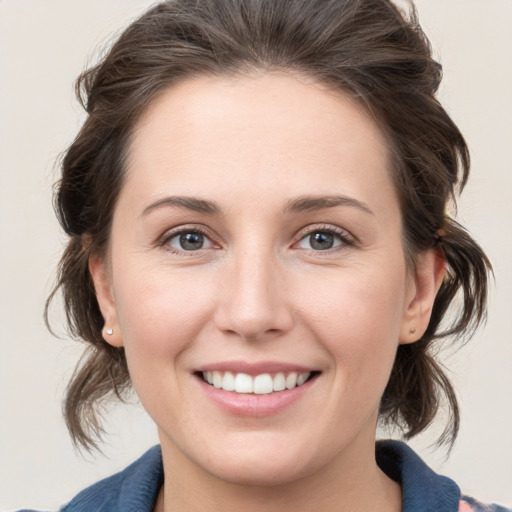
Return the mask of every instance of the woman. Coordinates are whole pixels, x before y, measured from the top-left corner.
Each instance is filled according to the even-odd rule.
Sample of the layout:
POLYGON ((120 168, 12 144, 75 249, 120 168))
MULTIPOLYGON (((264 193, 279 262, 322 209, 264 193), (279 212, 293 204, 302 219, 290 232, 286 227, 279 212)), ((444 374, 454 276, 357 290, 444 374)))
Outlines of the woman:
POLYGON ((66 420, 75 443, 92 448, 101 429, 96 410, 102 400, 133 387, 158 428, 160 444, 123 472, 80 493, 63 510, 290 510, 485 510, 473 500, 462 496, 455 482, 431 472, 409 448, 398 442, 374 443, 377 421, 401 427, 409 439, 430 425, 444 397, 452 414, 440 442, 453 443, 460 423, 454 390, 432 353, 432 343, 447 336, 468 336, 484 317, 489 261, 467 232, 446 214, 447 203, 468 179, 469 156, 463 137, 435 98, 442 73, 415 19, 406 20, 388 0, 335 1, 305 0, 182 0, 161 3, 130 26, 99 65, 85 73, 78 82, 88 119, 63 160, 63 174, 57 195, 58 215, 70 240, 61 263, 58 287, 64 295, 71 331, 89 343, 89 352, 70 383, 65 402, 66 420), (460 313, 447 327, 446 311, 459 291, 465 297, 460 313))

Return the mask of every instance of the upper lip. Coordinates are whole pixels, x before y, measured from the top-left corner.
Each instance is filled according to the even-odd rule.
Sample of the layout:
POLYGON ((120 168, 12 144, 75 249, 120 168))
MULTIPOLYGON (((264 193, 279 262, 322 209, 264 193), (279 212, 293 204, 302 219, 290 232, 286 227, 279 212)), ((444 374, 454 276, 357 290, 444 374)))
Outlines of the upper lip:
POLYGON ((291 372, 304 373, 316 371, 313 368, 291 363, 272 361, 264 361, 255 363, 251 363, 242 361, 222 361, 203 365, 196 369, 197 372, 205 372, 214 371, 238 373, 242 373, 250 375, 258 375, 268 373, 291 372))

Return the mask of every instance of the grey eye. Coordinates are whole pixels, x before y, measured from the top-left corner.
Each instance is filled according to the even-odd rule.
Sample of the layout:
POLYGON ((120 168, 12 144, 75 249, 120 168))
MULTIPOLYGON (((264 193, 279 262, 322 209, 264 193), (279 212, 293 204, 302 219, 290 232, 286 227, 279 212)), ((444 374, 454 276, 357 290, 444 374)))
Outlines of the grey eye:
POLYGON ((202 248, 204 243, 204 236, 199 233, 188 233, 180 235, 179 240, 180 245, 182 249, 187 250, 197 250, 202 248))
POLYGON ((310 245, 313 249, 318 250, 324 250, 332 248, 334 245, 334 236, 330 233, 312 233, 309 238, 310 245))
POLYGON ((326 231, 317 231, 311 233, 305 237, 299 242, 298 247, 305 249, 311 249, 317 251, 322 251, 331 249, 341 245, 342 241, 340 236, 330 232, 326 231))
POLYGON ((169 245, 175 249, 182 251, 195 251, 211 247, 212 245, 211 241, 203 234, 199 232, 195 231, 186 231, 175 235, 169 239, 169 245))

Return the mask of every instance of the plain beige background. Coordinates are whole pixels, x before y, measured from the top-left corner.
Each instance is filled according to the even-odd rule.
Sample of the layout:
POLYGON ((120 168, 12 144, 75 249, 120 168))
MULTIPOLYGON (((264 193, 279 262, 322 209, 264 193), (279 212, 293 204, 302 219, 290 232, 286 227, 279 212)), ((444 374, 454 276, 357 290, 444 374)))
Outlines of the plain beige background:
MULTIPOLYGON (((103 455, 81 457, 74 451, 61 418, 60 403, 65 384, 80 353, 80 347, 65 339, 56 339, 47 332, 41 316, 63 241, 51 207, 51 186, 55 179, 55 160, 70 142, 81 123, 82 114, 73 96, 72 82, 88 61, 94 58, 94 50, 153 2, 146 0, 0 0, 0 430, 0 511, 26 507, 54 509, 90 483, 123 467, 157 441, 154 427, 134 399, 131 406, 115 406, 107 417, 108 436, 103 455)), ((497 285, 493 288, 488 322, 470 344, 446 359, 460 393, 462 412, 462 427, 459 439, 448 461, 445 452, 428 448, 435 431, 412 443, 437 470, 454 478, 465 492, 486 500, 512 505, 512 316, 510 312, 512 288, 512 127, 512 0, 417 0, 420 18, 443 65, 446 77, 441 92, 441 99, 467 138, 473 157, 473 175, 460 203, 459 218, 486 249, 494 265, 497 285)), ((61 331, 58 310, 54 315, 57 330, 61 331)))

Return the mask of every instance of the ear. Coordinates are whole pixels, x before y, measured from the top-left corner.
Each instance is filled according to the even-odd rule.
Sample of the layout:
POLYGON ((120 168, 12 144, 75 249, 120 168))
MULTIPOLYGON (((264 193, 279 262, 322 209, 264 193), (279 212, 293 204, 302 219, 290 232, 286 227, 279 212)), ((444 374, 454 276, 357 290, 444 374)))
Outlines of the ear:
POLYGON ((106 262, 97 255, 93 255, 88 259, 89 271, 92 278, 99 307, 105 322, 102 332, 104 340, 111 345, 117 347, 123 346, 122 338, 120 332, 110 273, 106 262))
POLYGON ((399 343, 404 344, 412 343, 420 339, 428 327, 435 298, 445 275, 447 265, 445 255, 441 249, 430 249, 420 255, 417 260, 414 275, 410 276, 410 282, 405 310, 400 334, 399 343))

